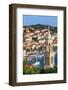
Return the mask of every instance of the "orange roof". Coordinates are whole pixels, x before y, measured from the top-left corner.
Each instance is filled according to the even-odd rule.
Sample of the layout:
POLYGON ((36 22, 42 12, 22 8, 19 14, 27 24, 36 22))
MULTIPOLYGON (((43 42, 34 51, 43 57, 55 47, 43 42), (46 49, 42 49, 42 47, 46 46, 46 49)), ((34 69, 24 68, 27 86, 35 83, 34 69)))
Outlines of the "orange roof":
POLYGON ((54 38, 52 42, 52 44, 57 44, 57 38, 54 38))

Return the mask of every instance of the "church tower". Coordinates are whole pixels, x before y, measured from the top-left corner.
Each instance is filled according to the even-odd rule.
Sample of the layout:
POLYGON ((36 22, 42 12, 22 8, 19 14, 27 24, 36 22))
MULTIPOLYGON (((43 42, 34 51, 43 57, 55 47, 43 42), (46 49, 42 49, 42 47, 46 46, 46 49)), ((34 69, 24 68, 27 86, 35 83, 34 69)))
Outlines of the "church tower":
POLYGON ((44 65, 45 63, 44 68, 53 68, 54 66, 54 48, 52 42, 52 37, 50 31, 50 27, 48 27, 48 32, 46 36, 45 37, 45 46, 46 44, 45 48, 45 52, 44 55, 45 53, 44 57, 45 55, 45 60, 44 65))

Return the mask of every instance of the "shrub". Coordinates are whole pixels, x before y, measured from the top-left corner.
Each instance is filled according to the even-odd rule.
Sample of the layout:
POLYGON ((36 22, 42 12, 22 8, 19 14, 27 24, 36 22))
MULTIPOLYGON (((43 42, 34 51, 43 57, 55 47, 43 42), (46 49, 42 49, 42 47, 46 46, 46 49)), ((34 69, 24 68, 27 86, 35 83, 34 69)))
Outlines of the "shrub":
POLYGON ((43 73, 41 74, 46 73, 57 73, 57 66, 54 66, 54 68, 49 68, 43 69, 45 68, 40 69, 40 73, 43 73))
POLYGON ((25 66, 24 64, 23 70, 23 74, 38 74, 39 73, 39 69, 37 67, 27 64, 25 66))

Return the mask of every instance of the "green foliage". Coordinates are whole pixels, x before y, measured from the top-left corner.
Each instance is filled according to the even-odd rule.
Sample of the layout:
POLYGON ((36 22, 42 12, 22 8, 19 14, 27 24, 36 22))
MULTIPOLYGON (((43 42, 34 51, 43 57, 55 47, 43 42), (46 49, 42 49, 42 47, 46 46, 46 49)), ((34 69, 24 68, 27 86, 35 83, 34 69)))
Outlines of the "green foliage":
POLYGON ((41 68, 40 71, 40 73, 43 73, 41 74, 45 73, 45 69, 43 68, 41 68))
POLYGON ((38 38, 36 37, 32 37, 32 41, 33 40, 36 42, 38 42, 38 38))
POLYGON ((28 52, 30 52, 30 49, 28 48, 25 50, 28 52))
POLYGON ((55 65, 54 68, 49 68, 43 69, 45 68, 40 69, 40 73, 57 73, 57 67, 55 65))
POLYGON ((39 69, 36 67, 27 63, 29 62, 26 60, 24 60, 23 63, 23 74, 35 74, 39 73, 39 69))
POLYGON ((23 69, 24 73, 23 71, 23 74, 35 74, 39 73, 39 69, 33 66, 27 65, 25 65, 23 69))
MULTIPOLYGON (((32 27, 32 28, 41 30, 44 29, 48 29, 48 27, 49 25, 37 24, 34 25, 24 26, 24 28, 29 27, 29 28, 32 27)), ((57 33, 57 27, 51 26, 50 25, 50 29, 53 33, 57 33)))
POLYGON ((57 33, 57 27, 50 26, 50 30, 54 33, 57 33))
POLYGON ((36 66, 35 66, 28 64, 28 61, 26 60, 24 60, 23 65, 23 74, 39 74, 52 73, 57 73, 57 66, 54 66, 54 68, 49 68, 43 69, 45 68, 39 68, 36 66))
POLYGON ((28 63, 27 59, 23 61, 23 65, 29 64, 28 63))
POLYGON ((38 24, 34 25, 31 25, 32 28, 37 29, 41 29, 39 30, 46 28, 48 28, 48 25, 45 25, 38 24))
POLYGON ((39 46, 38 51, 42 51, 42 47, 40 47, 39 46))

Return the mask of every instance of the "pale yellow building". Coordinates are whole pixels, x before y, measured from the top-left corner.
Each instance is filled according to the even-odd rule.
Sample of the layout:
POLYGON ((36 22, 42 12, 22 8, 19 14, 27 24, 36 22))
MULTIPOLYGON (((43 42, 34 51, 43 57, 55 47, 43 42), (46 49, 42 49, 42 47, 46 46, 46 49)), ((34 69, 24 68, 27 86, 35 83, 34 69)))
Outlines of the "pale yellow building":
POLYGON ((45 56, 44 54, 45 58, 45 62, 43 63, 45 63, 44 68, 53 68, 54 66, 54 48, 52 42, 52 37, 50 33, 50 29, 48 27, 48 33, 45 38, 46 47, 45 50, 45 54, 44 52, 45 56))

